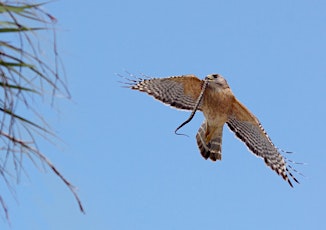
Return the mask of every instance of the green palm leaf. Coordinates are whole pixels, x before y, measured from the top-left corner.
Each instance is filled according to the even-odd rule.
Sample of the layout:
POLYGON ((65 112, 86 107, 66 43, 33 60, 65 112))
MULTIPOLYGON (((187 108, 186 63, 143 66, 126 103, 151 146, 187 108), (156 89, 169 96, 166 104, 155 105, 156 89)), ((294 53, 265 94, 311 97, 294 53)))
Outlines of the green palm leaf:
MULTIPOLYGON (((53 16, 38 8, 45 3, 35 4, 30 4, 26 1, 12 1, 0 2, 0 116, 0 151, 5 151, 5 155, 0 153, 0 176, 5 180, 3 180, 10 188, 14 187, 12 184, 13 174, 8 172, 16 172, 17 182, 23 167, 22 159, 27 156, 36 166, 36 158, 49 167, 68 187, 72 192, 78 203, 80 210, 84 212, 81 202, 73 186, 37 147, 37 141, 40 137, 46 139, 49 134, 52 138, 56 136, 45 122, 45 118, 40 114, 36 112, 38 108, 35 102, 48 96, 53 100, 57 91, 70 97, 69 91, 62 76, 63 70, 59 63, 58 53, 56 48, 57 44, 54 38, 52 48, 50 49, 53 62, 47 62, 42 56, 39 50, 41 41, 37 37, 37 33, 40 31, 52 33, 50 38, 55 37, 55 30, 49 28, 56 20, 53 16), (24 111, 24 114, 19 113, 18 111, 24 111), (7 163, 12 159, 12 164, 7 163), (13 168, 8 168, 11 164, 13 168), (49 95, 45 92, 51 92, 49 95)), ((0 203, 7 218, 9 218, 8 209, 0 192, 0 203)))

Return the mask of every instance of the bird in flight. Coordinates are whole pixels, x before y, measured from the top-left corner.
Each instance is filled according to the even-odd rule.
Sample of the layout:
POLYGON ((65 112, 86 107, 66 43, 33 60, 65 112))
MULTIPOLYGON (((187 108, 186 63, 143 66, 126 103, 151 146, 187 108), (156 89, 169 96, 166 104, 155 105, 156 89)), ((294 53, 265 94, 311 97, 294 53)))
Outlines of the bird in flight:
POLYGON ((294 169, 286 163, 285 159, 281 154, 279 150, 273 143, 259 121, 233 94, 226 80, 219 74, 209 74, 203 81, 194 75, 189 75, 175 76, 164 78, 151 78, 141 79, 143 78, 127 79, 128 87, 132 89, 147 93, 162 102, 178 109, 189 110, 193 111, 189 119, 176 129, 177 130, 190 121, 197 109, 202 111, 205 118, 196 135, 197 144, 201 154, 205 158, 214 161, 222 159, 222 140, 223 128, 225 123, 248 148, 253 153, 257 156, 263 159, 266 164, 293 187, 290 177, 296 182, 299 183, 290 171, 290 169, 294 169))

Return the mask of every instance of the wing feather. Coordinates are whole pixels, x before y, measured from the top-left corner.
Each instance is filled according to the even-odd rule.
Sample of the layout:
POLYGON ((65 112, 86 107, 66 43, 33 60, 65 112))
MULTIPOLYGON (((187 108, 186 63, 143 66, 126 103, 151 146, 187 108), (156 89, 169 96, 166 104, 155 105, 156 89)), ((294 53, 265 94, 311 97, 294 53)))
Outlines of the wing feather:
MULTIPOLYGON (((187 110, 193 110, 195 106, 197 98, 200 94, 203 81, 193 75, 184 75, 182 76, 177 76, 166 78, 158 78, 140 79, 137 81, 131 81, 135 83, 130 86, 131 90, 132 89, 147 93, 152 96, 156 99, 175 108, 187 110)), ((198 110, 201 110, 201 106, 199 106, 198 110)))
POLYGON ((259 157, 263 158, 267 166, 268 166, 289 183, 291 187, 293 187, 291 182, 288 176, 292 177, 294 181, 298 182, 294 176, 290 172, 286 165, 284 157, 282 156, 265 131, 257 118, 241 103, 237 100, 235 100, 232 109, 231 113, 227 122, 229 128, 234 132, 236 136, 246 144, 250 151, 259 157))

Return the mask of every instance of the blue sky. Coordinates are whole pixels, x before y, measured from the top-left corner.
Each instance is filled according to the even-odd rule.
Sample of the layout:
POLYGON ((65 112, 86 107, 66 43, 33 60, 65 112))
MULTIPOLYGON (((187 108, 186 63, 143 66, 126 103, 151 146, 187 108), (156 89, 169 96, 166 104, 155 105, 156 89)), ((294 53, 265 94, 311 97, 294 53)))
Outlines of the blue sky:
MULTIPOLYGON (((72 195, 59 179, 49 171, 43 174, 27 161, 28 177, 23 176, 16 190, 17 201, 13 199, 7 200, 11 217, 11 229, 289 229, 326 229, 326 199, 324 134, 326 111, 326 42, 326 3, 322 1, 253 1, 152 1, 138 0, 82 1, 71 0, 51 2, 45 8, 58 18, 58 43, 67 74, 72 100, 66 101, 59 99, 60 111, 58 115, 47 114, 55 130, 64 141, 58 148, 41 143, 43 149, 65 176, 75 184, 86 209, 86 215, 81 214, 72 195), (281 148, 295 152, 287 158, 308 164, 295 166, 307 177, 297 176, 301 183, 292 188, 257 158, 225 127, 223 137, 223 161, 215 163, 202 159, 196 146, 195 135, 203 119, 201 112, 181 131, 191 137, 173 135, 174 129, 188 117, 189 113, 172 109, 144 94, 120 87, 116 73, 122 73, 126 70, 138 75, 144 74, 155 77, 165 77, 173 75, 194 74, 201 78, 210 73, 220 73, 226 78, 235 95, 258 117, 275 144, 281 148)), ((0 229, 10 229, 3 220, 0 229)))

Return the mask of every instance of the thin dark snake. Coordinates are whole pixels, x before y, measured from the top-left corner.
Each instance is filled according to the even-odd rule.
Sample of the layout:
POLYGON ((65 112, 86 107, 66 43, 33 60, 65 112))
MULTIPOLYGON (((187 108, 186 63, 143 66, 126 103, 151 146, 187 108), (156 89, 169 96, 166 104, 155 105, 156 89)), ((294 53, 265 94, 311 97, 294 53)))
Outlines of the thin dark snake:
POLYGON ((177 135, 182 135, 187 136, 189 135, 178 133, 177 132, 178 130, 191 121, 195 114, 202 100, 204 92, 205 91, 208 84, 208 79, 205 79, 202 88, 200 95, 199 95, 193 110, 192 111, 192 112, 188 119, 181 124, 181 125, 176 128, 175 133, 177 135))

